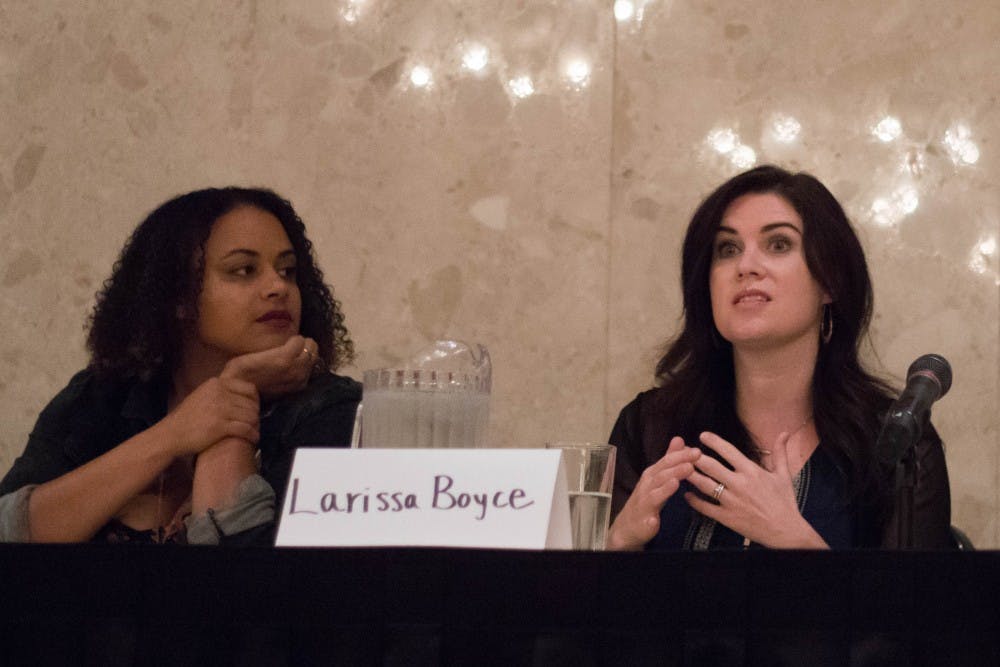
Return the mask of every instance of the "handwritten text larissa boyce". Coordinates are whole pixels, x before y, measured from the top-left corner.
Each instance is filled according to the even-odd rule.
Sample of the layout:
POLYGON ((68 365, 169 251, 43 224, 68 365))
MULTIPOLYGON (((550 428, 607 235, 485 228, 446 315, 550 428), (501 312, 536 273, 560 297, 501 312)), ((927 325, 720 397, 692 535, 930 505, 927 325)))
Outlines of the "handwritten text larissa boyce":
POLYGON ((412 491, 386 490, 371 491, 367 486, 361 491, 325 491, 310 500, 300 498, 299 477, 292 478, 289 514, 326 514, 330 513, 363 514, 373 512, 401 512, 409 510, 419 510, 425 507, 436 510, 471 510, 476 512, 475 520, 483 520, 489 509, 506 510, 521 510, 535 504, 520 487, 507 490, 473 491, 455 491, 453 477, 440 473, 433 478, 433 490, 429 497, 431 502, 423 505, 418 493, 412 491))

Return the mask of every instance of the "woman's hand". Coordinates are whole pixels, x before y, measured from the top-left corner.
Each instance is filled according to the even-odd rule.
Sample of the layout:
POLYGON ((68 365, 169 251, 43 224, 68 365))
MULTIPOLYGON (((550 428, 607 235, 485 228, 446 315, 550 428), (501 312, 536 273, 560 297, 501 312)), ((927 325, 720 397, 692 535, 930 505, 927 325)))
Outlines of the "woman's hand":
POLYGON ((757 543, 774 548, 828 548, 825 542, 805 520, 799 511, 787 458, 788 433, 781 433, 763 462, 767 469, 745 457, 735 446, 713 433, 705 432, 700 435, 701 442, 713 450, 732 466, 732 471, 718 461, 708 456, 702 457, 695 465, 696 471, 688 479, 704 496, 716 498, 718 505, 689 491, 684 497, 693 509, 757 543), (724 486, 722 492, 718 492, 720 482, 724 486))
POLYGON ((245 354, 231 359, 226 365, 220 377, 238 378, 254 384, 261 397, 266 400, 275 398, 304 389, 307 384, 316 361, 318 345, 313 339, 297 335, 292 337, 281 346, 258 352, 245 354))
POLYGON ((644 470, 633 492, 609 529, 607 544, 608 550, 639 550, 659 531, 661 509, 666 502, 678 489, 681 481, 694 473, 696 461, 702 458, 699 449, 686 447, 682 438, 674 437, 670 442, 666 454, 659 460, 644 470))
POLYGON ((254 444, 259 440, 259 398, 256 387, 250 382, 232 377, 219 377, 206 380, 192 392, 154 428, 167 432, 176 450, 174 456, 197 454, 223 439, 236 438, 254 444))

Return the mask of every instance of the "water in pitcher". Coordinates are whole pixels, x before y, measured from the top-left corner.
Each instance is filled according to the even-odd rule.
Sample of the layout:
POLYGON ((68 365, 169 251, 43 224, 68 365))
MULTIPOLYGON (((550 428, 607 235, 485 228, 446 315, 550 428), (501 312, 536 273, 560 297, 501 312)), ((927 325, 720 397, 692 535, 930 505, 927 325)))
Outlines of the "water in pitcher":
POLYGON ((484 447, 486 429, 488 424, 492 369, 488 352, 483 345, 470 346, 460 341, 437 341, 422 350, 403 369, 377 369, 364 372, 364 392, 360 423, 360 446, 365 447, 401 447, 434 448, 484 447))
POLYGON ((489 417, 489 394, 474 392, 459 392, 381 389, 366 390, 364 397, 362 444, 367 447, 404 447, 437 448, 475 447, 482 445, 489 417))

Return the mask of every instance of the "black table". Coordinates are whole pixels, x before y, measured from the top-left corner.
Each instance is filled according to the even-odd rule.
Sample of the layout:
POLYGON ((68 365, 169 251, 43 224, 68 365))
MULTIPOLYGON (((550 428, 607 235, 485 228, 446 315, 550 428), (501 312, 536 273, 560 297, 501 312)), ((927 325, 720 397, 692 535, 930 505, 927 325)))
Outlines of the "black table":
POLYGON ((822 552, 600 553, 427 549, 226 549, 209 547, 74 545, 0 545, 0 664, 328 665, 408 664, 724 665, 1000 665, 1000 552, 822 552))

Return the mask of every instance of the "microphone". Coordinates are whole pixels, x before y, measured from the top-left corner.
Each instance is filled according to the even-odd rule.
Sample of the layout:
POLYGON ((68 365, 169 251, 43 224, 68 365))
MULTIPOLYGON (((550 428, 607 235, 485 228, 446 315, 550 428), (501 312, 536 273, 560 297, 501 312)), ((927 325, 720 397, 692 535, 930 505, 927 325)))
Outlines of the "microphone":
POLYGON ((952 373, 949 363, 942 356, 935 354, 926 354, 915 360, 908 368, 906 386, 900 396, 892 405, 886 414, 876 447, 881 460, 885 463, 893 466, 899 463, 906 451, 920 439, 924 422, 932 403, 945 395, 952 385, 952 373))

